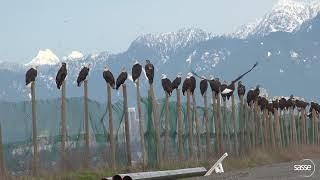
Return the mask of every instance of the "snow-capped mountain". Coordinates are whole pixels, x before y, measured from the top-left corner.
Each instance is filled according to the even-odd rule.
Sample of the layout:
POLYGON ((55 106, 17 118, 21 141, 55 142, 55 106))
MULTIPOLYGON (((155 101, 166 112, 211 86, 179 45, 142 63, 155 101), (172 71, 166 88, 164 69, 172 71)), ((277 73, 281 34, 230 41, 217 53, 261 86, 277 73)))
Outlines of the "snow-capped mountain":
POLYGON ((62 58, 64 61, 68 61, 69 60, 71 61, 80 60, 84 58, 84 56, 81 52, 77 51, 72 51, 69 55, 62 58))
POLYGON ((60 62, 59 58, 49 49, 44 49, 46 50, 40 50, 35 58, 34 58, 28 63, 24 65, 26 66, 43 65, 54 65, 60 62))
POLYGON ((315 17, 320 11, 320 1, 316 0, 311 2, 300 1, 290 0, 281 0, 272 8, 273 9, 262 18, 253 23, 250 23, 246 25, 242 26, 234 33, 230 36, 243 39, 245 38, 254 36, 257 37, 265 36, 273 32, 291 32, 296 31, 300 27, 302 23, 315 17))

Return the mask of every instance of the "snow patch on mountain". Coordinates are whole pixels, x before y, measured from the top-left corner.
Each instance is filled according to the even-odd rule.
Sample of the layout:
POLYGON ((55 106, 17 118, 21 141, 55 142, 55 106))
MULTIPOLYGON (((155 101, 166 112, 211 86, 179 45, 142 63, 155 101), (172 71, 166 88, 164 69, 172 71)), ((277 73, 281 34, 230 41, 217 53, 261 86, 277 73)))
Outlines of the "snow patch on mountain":
POLYGON ((44 49, 46 50, 40 50, 35 58, 34 58, 28 63, 24 65, 26 66, 43 65, 54 65, 59 63, 60 61, 58 57, 49 49, 44 49))
POLYGON ((241 26, 236 32, 231 34, 231 36, 237 38, 244 39, 251 36, 265 36, 273 32, 293 32, 298 29, 299 29, 302 23, 315 17, 320 11, 320 0, 315 0, 311 2, 300 1, 290 0, 280 0, 272 9, 272 10, 268 13, 260 20, 256 20, 256 22, 251 23, 241 26))
POLYGON ((84 58, 84 56, 81 52, 77 51, 72 51, 68 56, 64 57, 63 56, 63 60, 67 61, 68 60, 74 61, 75 60, 80 60, 84 58))

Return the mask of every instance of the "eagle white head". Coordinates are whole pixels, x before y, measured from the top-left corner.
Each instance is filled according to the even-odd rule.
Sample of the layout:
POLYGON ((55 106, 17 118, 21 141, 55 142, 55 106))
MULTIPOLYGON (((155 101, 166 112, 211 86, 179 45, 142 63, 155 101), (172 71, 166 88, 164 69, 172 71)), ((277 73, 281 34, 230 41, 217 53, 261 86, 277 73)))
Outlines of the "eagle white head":
POLYGON ((182 73, 180 71, 178 74, 177 72, 177 77, 180 77, 178 78, 182 77, 182 73))
POLYGON ((38 69, 39 65, 32 65, 32 68, 36 70, 38 69))
POLYGON ((90 69, 92 65, 90 64, 92 63, 88 63, 84 65, 85 67, 90 69))
POLYGON ((109 68, 106 64, 104 67, 104 71, 109 71, 109 68))
POLYGON ((202 78, 203 80, 207 78, 205 76, 201 76, 201 80, 202 78))
POLYGON ((188 73, 187 74, 187 78, 189 78, 193 76, 194 75, 190 72, 188 73))
POLYGON ((215 76, 211 75, 209 76, 210 80, 213 80, 215 78, 213 77, 215 76))
POLYGON ((121 70, 122 72, 126 72, 126 68, 124 67, 122 67, 121 70))
POLYGON ((134 61, 134 65, 139 64, 139 62, 136 58, 134 61))
POLYGON ((166 79, 167 78, 166 74, 162 74, 161 77, 161 79, 166 79))

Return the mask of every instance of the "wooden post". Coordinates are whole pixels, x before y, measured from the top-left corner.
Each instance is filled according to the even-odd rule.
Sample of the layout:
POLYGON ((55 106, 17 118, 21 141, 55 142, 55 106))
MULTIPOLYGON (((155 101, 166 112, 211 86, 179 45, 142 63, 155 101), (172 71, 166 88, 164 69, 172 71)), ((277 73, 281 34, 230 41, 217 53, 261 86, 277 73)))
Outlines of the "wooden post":
POLYGON ((197 152, 197 160, 201 159, 200 158, 200 147, 201 149, 200 143, 200 139, 199 124, 197 109, 196 101, 195 96, 196 95, 192 94, 193 102, 194 118, 195 123, 196 127, 196 136, 197 152))
POLYGON ((209 123, 208 107, 207 96, 207 92, 205 92, 203 96, 204 100, 204 109, 205 107, 204 111, 206 131, 206 153, 207 157, 205 158, 210 159, 211 157, 211 146, 210 133, 211 135, 209 123))
POLYGON ((308 136, 307 137, 308 132, 307 134, 308 130, 306 120, 306 111, 303 107, 301 110, 301 114, 302 128, 302 144, 307 144, 307 138, 308 136))
POLYGON ((251 134, 252 140, 252 148, 254 149, 256 144, 255 139, 255 129, 254 114, 254 105, 255 107, 254 103, 251 103, 251 126, 252 130, 251 134))
POLYGON ((225 121, 225 125, 227 136, 227 145, 228 151, 230 151, 231 153, 232 149, 230 134, 230 129, 229 125, 228 114, 227 110, 226 101, 223 101, 224 105, 224 111, 225 121))
POLYGON ((177 99, 177 116, 178 120, 177 118, 178 128, 178 152, 179 160, 182 161, 183 159, 183 130, 182 117, 181 106, 180 89, 178 88, 176 89, 177 99))
POLYGON ((221 102, 220 94, 218 94, 217 97, 217 108, 219 125, 220 139, 220 146, 219 144, 220 149, 219 152, 222 153, 224 152, 224 131, 223 126, 222 119, 221 104, 220 106, 221 102))
POLYGON ((277 147, 280 149, 282 146, 281 136, 280 127, 279 117, 279 113, 278 109, 274 108, 274 114, 275 112, 274 117, 276 136, 277 147))
POLYGON ((166 91, 165 94, 166 94, 165 105, 165 117, 164 126, 165 124, 164 131, 164 160, 167 161, 168 161, 169 158, 168 158, 169 138, 169 95, 166 91))
POLYGON ((255 126, 255 146, 257 147, 259 144, 259 134, 261 129, 260 128, 260 119, 259 108, 257 103, 254 103, 254 111, 255 117, 254 115, 255 119, 255 124, 254 122, 255 126))
POLYGON ((162 152, 160 134, 160 128, 158 112, 156 99, 154 94, 153 85, 154 84, 150 84, 150 92, 152 104, 153 118, 155 127, 156 139, 155 137, 156 141, 157 153, 158 165, 162 166, 162 152))
POLYGON ((144 118, 142 113, 141 100, 140 92, 140 88, 139 77, 136 81, 137 100, 138 113, 139 117, 139 122, 140 138, 141 147, 142 157, 142 162, 143 168, 145 167, 147 162, 146 161, 146 155, 144 139, 144 118))
POLYGON ((65 98, 66 88, 65 90, 66 84, 65 86, 65 81, 63 81, 61 87, 61 127, 60 125, 61 131, 61 162, 60 167, 62 171, 65 171, 66 165, 65 145, 66 139, 66 113, 65 98))
POLYGON ((284 123, 284 114, 283 110, 280 110, 280 116, 279 120, 281 135, 282 147, 285 147, 286 145, 285 135, 285 131, 284 126, 285 128, 284 123))
POLYGON ((234 140, 234 147, 235 153, 237 156, 239 152, 238 149, 238 137, 236 125, 236 116, 235 103, 234 94, 232 94, 232 119, 233 124, 234 140))
POLYGON ((0 124, 0 178, 3 179, 7 179, 7 175, 5 167, 4 159, 3 150, 2 135, 2 130, 1 121, 0 124))
MULTIPOLYGON (((114 136, 113 129, 113 122, 112 105, 112 99, 111 88, 109 84, 107 84, 107 98, 108 96, 107 103, 108 114, 109 126, 109 138, 110 142, 111 156, 111 163, 112 169, 116 169, 116 162, 115 155, 116 157, 115 148, 114 136)), ((125 112, 125 109, 124 110, 125 112)))
POLYGON ((188 132, 189 136, 188 140, 189 146, 189 159, 193 159, 193 134, 192 130, 193 128, 193 124, 191 110, 191 103, 190 94, 190 90, 187 90, 187 106, 188 122, 188 132))
POLYGON ((244 99, 242 95, 240 97, 240 103, 239 108, 240 106, 239 115, 239 125, 241 133, 240 142, 240 150, 242 156, 244 153, 245 142, 244 137, 245 121, 243 117, 244 105, 244 99))
POLYGON ((32 138, 33 150, 32 173, 35 176, 39 175, 38 174, 38 159, 39 161, 38 152, 37 133, 36 116, 36 108, 35 91, 35 81, 31 82, 31 87, 32 105, 32 138))
POLYGON ((288 147, 290 144, 290 135, 289 135, 287 122, 286 115, 286 109, 284 112, 284 126, 285 130, 286 144, 288 147))
POLYGON ((272 118, 272 114, 270 111, 269 115, 270 129, 271 137, 272 147, 273 151, 276 146, 275 143, 276 145, 275 138, 275 133, 274 126, 275 128, 272 118))
POLYGON ((262 148, 265 149, 266 140, 265 129, 265 125, 266 119, 265 121, 266 117, 266 111, 265 108, 262 112, 262 120, 259 122, 260 126, 260 131, 262 148))
POLYGON ((249 120, 249 107, 246 102, 245 105, 246 109, 245 107, 245 114, 246 112, 245 116, 245 120, 246 130, 245 128, 246 134, 246 139, 245 141, 247 150, 249 150, 249 148, 251 145, 250 135, 249 120))
POLYGON ((212 102, 213 114, 213 118, 214 132, 215 130, 214 135, 214 137, 216 156, 219 156, 221 154, 220 150, 219 133, 220 129, 219 128, 218 113, 217 106, 217 99, 214 91, 212 91, 212 102))
POLYGON ((84 163, 84 168, 88 168, 89 166, 90 160, 90 156, 89 139, 89 119, 88 102, 88 81, 86 80, 84 80, 84 117, 85 135, 85 146, 84 163))
POLYGON ((292 134, 291 132, 292 136, 292 139, 293 145, 297 145, 297 136, 296 123, 294 115, 294 108, 292 107, 290 108, 291 114, 291 128, 292 134))
MULTIPOLYGON (((125 125, 125 135, 126 141, 127 163, 128 166, 131 166, 132 161, 131 154, 131 149, 130 132, 129 122, 128 113, 127 91, 126 84, 123 84, 122 87, 123 88, 124 108, 125 125)), ((114 154, 115 156, 115 153, 114 154)))

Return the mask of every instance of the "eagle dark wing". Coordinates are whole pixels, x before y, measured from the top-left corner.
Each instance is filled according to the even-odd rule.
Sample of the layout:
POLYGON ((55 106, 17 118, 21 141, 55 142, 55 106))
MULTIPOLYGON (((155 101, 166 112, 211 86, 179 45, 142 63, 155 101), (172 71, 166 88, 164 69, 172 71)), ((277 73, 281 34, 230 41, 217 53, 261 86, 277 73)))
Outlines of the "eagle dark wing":
POLYGON ((142 66, 139 64, 134 64, 132 68, 132 77, 134 82, 140 77, 142 70, 142 66))
POLYGON ((247 74, 253 70, 258 64, 258 62, 256 62, 251 69, 246 72, 238 77, 234 80, 233 81, 234 83, 241 79, 242 78, 247 74))

